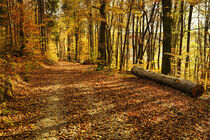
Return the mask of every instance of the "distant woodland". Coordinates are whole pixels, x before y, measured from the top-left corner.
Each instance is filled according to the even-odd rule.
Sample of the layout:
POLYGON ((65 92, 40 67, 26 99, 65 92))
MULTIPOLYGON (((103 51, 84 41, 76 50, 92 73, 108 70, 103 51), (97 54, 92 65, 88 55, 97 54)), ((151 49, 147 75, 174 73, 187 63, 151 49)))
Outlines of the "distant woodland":
POLYGON ((112 69, 117 69, 122 72, 130 70, 133 65, 139 65, 148 70, 172 76, 190 80, 203 85, 208 90, 210 74, 210 53, 209 44, 210 40, 209 33, 210 0, 0 0, 0 84, 0 88, 4 86, 9 86, 9 80, 13 75, 20 74, 27 78, 27 74, 33 69, 39 66, 39 62, 42 61, 49 63, 55 63, 60 60, 89 64, 94 64, 98 65, 99 70, 105 67, 112 69))

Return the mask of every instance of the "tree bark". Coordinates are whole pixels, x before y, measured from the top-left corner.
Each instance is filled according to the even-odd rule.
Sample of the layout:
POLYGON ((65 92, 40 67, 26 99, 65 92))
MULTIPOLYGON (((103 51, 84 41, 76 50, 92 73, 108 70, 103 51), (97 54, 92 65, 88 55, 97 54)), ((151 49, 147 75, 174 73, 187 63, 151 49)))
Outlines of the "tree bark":
MULTIPOLYGON (((138 26, 139 22, 139 17, 137 17, 136 25, 136 29, 135 33, 136 31, 135 36, 135 40, 133 48, 133 64, 136 64, 137 54, 137 49, 138 41, 139 33, 138 35, 139 29, 139 24, 138 26)), ((141 25, 140 28, 141 30, 141 25)))
POLYGON ((116 50, 115 54, 116 60, 116 70, 118 67, 118 59, 119 55, 118 57, 119 49, 120 35, 120 30, 118 26, 118 33, 116 43, 116 50))
POLYGON ((19 32, 20 40, 20 47, 19 52, 20 56, 23 56, 23 54, 25 46, 25 42, 24 31, 23 32, 24 25, 23 27, 24 23, 24 13, 23 4, 23 0, 18 0, 18 1, 20 4, 20 27, 18 28, 20 28, 19 32))
POLYGON ((75 34, 75 61, 78 62, 78 50, 79 52, 78 45, 79 36, 78 33, 78 29, 75 34))
MULTIPOLYGON (((7 23, 5 27, 6 29, 6 45, 8 40, 9 41, 9 45, 10 45, 9 49, 13 48, 13 35, 12 30, 11 15, 11 7, 9 1, 6 1, 7 8, 8 12, 7 11, 8 25, 7 23)), ((7 45, 4 46, 7 47, 7 45)), ((7 49, 6 47, 5 49, 7 49)))
POLYGON ((204 92, 204 87, 201 85, 200 85, 188 80, 177 78, 162 74, 159 74, 154 72, 148 71, 138 66, 134 66, 131 71, 132 75, 133 73, 134 75, 144 79, 152 80, 156 82, 161 84, 168 85, 185 93, 187 93, 193 97, 197 97, 201 96, 204 92))
MULTIPOLYGON (((161 41, 162 35, 161 37, 162 33, 162 18, 160 19, 160 23, 159 36, 158 49, 158 69, 160 69, 160 60, 161 46, 161 41)), ((162 13, 161 11, 160 13, 162 13)))
POLYGON ((171 29, 172 25, 172 21, 170 16, 171 14, 172 3, 171 0, 162 0, 163 17, 163 53, 162 64, 162 68, 161 73, 164 74, 169 74, 171 71, 171 64, 170 60, 171 56, 168 54, 171 53, 171 45, 172 33, 171 29))
MULTIPOLYGON (((184 31, 184 14, 183 16, 184 12, 184 1, 182 1, 181 4, 180 14, 181 14, 180 20, 181 26, 180 37, 180 41, 179 54, 181 57, 182 53, 182 47, 184 34, 183 29, 184 31)), ((177 67, 178 67, 177 71, 179 76, 181 76, 181 62, 182 64, 181 59, 179 59, 178 62, 177 67)))
POLYGON ((133 6, 133 2, 135 1, 132 1, 131 4, 130 9, 128 15, 126 27, 125 36, 124 42, 123 49, 121 57, 120 68, 120 70, 121 72, 125 64, 125 49, 128 35, 129 27, 130 20, 133 6))
POLYGON ((107 1, 103 0, 101 2, 100 10, 99 8, 100 12, 102 18, 100 26, 99 40, 98 47, 98 60, 103 61, 105 62, 106 60, 106 43, 105 45, 106 39, 105 35, 106 33, 106 14, 105 12, 106 2, 107 1))
POLYGON ((45 50, 45 47, 44 42, 45 44, 44 39, 44 26, 41 24, 43 24, 44 12, 44 1, 42 0, 37 0, 38 6, 38 25, 41 25, 40 30, 41 40, 40 41, 41 49, 40 49, 43 54, 44 54, 45 50))
POLYGON ((71 51, 70 53, 71 49, 71 45, 70 47, 71 41, 71 37, 68 33, 67 38, 67 45, 68 43, 67 49, 68 61, 71 61, 71 51))
MULTIPOLYGON (((208 33, 210 22, 209 23, 210 13, 210 0, 205 0, 205 23, 204 38, 204 45, 203 54, 203 58, 204 58, 202 63, 204 63, 204 66, 203 66, 205 70, 206 70, 210 69, 210 66, 208 64, 210 58, 209 55, 206 55, 209 53, 207 48, 208 48, 210 40, 209 31, 208 33), (206 64, 208 65, 205 65, 206 64)), ((203 79, 205 77, 205 73, 206 72, 202 71, 202 75, 201 75, 203 79)), ((209 75, 208 73, 207 78, 209 75)))
POLYGON ((189 17, 188 24, 188 29, 187 44, 187 53, 188 53, 186 58, 185 69, 185 77, 187 77, 187 75, 190 76, 190 64, 189 65, 190 61, 189 63, 190 58, 189 60, 190 43, 190 34, 191 36, 190 32, 191 28, 192 15, 193 9, 193 5, 190 5, 189 17), (189 72, 188 74, 187 71, 188 67, 189 68, 188 72, 189 72))
POLYGON ((90 55, 91 61, 94 57, 94 45, 93 30, 93 24, 92 11, 91 0, 86 0, 87 5, 89 9, 88 13, 89 11, 88 17, 89 31, 89 39, 90 45, 89 43, 90 47, 90 55))
MULTIPOLYGON (((135 44, 136 40, 135 31, 135 14, 133 14, 132 23, 132 40, 133 54, 133 64, 135 64, 135 44)), ((137 22, 136 25, 137 23, 136 29, 138 26, 138 20, 137 22)))

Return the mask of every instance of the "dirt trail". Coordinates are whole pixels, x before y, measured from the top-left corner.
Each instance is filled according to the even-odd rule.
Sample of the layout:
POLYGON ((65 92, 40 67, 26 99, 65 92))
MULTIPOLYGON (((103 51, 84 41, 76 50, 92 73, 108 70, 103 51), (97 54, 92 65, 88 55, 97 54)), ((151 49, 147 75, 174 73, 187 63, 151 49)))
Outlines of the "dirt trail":
POLYGON ((131 75, 127 75, 123 76, 118 74, 110 73, 102 73, 94 71, 94 66, 86 66, 78 64, 66 62, 59 62, 57 65, 48 67, 46 73, 42 73, 51 76, 47 76, 49 82, 46 87, 51 87, 53 91, 52 94, 47 97, 48 103, 45 109, 47 114, 46 117, 39 121, 37 125, 43 125, 43 127, 48 129, 41 129, 37 139, 44 139, 48 138, 55 139, 76 139, 80 138, 87 139, 87 138, 94 139, 147 139, 151 138, 154 139, 162 137, 163 139, 172 137, 177 138, 193 137, 200 138, 207 138, 207 126, 208 118, 206 114, 204 106, 205 102, 199 99, 193 99, 172 88, 157 84, 157 83, 137 78, 131 75))
MULTIPOLYGON (((34 72, 31 76, 29 82, 31 90, 28 99, 33 99, 31 104, 26 101, 18 100, 25 105, 21 107, 29 108, 31 112, 27 119, 27 126, 36 121, 36 123, 30 127, 30 131, 25 131, 21 129, 21 133, 15 132, 14 137, 24 137, 24 139, 50 139, 137 139, 183 139, 187 138, 200 139, 208 139, 208 122, 209 122, 207 101, 200 99, 196 99, 189 97, 175 89, 146 80, 137 78, 131 75, 125 75, 108 72, 98 72, 94 70, 94 66, 82 65, 76 63, 64 62, 60 62, 52 66, 47 66, 34 72), (37 106, 42 105, 40 113, 37 106), (44 114, 39 116, 36 114, 44 114), (35 115, 32 118, 30 115, 35 115)), ((19 126, 23 123, 17 125, 19 126)))
POLYGON ((45 118, 41 119, 37 124, 40 129, 36 138, 34 138, 38 140, 47 139, 52 139, 50 140, 56 139, 56 135, 58 130, 60 130, 56 127, 53 126, 55 126, 59 123, 65 123, 65 120, 62 119, 61 108, 59 105, 60 103, 60 96, 62 96, 62 92, 58 91, 60 87, 58 86, 53 88, 55 88, 55 90, 54 95, 52 95, 46 98, 47 102, 48 100, 48 105, 44 108, 43 109, 46 115, 45 118), (42 129, 42 128, 46 128, 47 129, 42 129))
POLYGON ((48 66, 44 66, 47 71, 47 73, 42 73, 41 78, 42 76, 46 78, 47 86, 45 87, 41 87, 46 83, 42 83, 42 85, 37 88, 41 88, 44 92, 46 87, 48 89, 46 91, 50 92, 50 94, 46 96, 47 105, 43 108, 42 109, 45 115, 45 117, 38 121, 37 124, 38 128, 37 135, 34 139, 40 140, 45 139, 51 139, 49 140, 57 139, 56 135, 58 130, 61 125, 58 126, 57 124, 65 124, 65 119, 63 119, 62 112, 62 107, 60 106, 61 102, 61 96, 63 96, 62 86, 64 78, 66 77, 60 72, 53 71, 56 69, 57 70, 62 70, 62 67, 63 63, 59 63, 58 65, 49 67, 48 66), (54 76, 49 76, 49 75, 53 75, 54 76))

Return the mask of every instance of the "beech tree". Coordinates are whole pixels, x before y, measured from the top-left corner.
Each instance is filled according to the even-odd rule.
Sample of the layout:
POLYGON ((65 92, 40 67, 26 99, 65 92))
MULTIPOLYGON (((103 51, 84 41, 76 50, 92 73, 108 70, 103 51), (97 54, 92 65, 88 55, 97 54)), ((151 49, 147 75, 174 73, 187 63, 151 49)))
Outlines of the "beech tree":
POLYGON ((101 0, 100 5, 99 12, 100 10, 101 19, 99 35, 98 50, 99 54, 98 52, 98 59, 105 62, 106 60, 106 43, 105 45, 106 39, 106 34, 105 36, 106 32, 106 14, 105 10, 107 2, 105 1, 107 0, 101 0))
POLYGON ((172 1, 170 0, 162 0, 163 19, 163 53, 162 64, 162 68, 161 73, 164 74, 169 74, 171 71, 171 65, 170 58, 171 58, 169 53, 171 53, 171 45, 172 33, 171 29, 172 25, 172 20, 170 14, 171 16, 172 1))

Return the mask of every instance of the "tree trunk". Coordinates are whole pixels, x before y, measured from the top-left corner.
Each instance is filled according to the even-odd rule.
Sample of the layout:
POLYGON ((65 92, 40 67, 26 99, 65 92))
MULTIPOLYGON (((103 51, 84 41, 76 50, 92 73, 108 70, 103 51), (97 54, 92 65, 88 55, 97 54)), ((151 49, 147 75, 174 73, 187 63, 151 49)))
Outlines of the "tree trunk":
POLYGON ((138 50, 136 47, 137 52, 136 53, 136 65, 138 63, 142 63, 143 57, 143 52, 144 40, 143 35, 145 27, 144 20, 145 22, 145 13, 142 18, 142 21, 140 18, 140 34, 139 32, 140 41, 138 41, 138 50))
POLYGON ((161 37, 162 33, 162 19, 160 19, 160 27, 159 36, 159 40, 158 45, 159 43, 158 48, 158 69, 160 69, 160 60, 161 46, 161 41, 162 35, 161 37))
POLYGON ((91 0, 86 0, 87 5, 89 10, 88 13, 89 11, 88 17, 89 15, 88 19, 89 29, 89 39, 90 45, 89 43, 90 47, 90 59, 92 60, 94 57, 94 45, 93 30, 93 24, 92 11, 91 0))
POLYGON ((101 63, 104 63, 106 60, 106 43, 105 45, 106 37, 105 38, 106 30, 106 14, 105 12, 106 2, 107 1, 103 0, 101 2, 100 10, 99 8, 101 16, 101 18, 102 18, 100 26, 99 40, 98 47, 98 59, 101 61, 105 61, 101 63))
MULTIPOLYGON (((136 25, 136 29, 135 33, 136 31, 135 36, 135 40, 133 48, 133 64, 136 64, 137 55, 137 51, 138 37, 139 37, 138 33, 139 29, 139 24, 138 26, 139 22, 139 17, 137 17, 136 25)), ((141 29, 141 26, 140 27, 141 29)))
POLYGON ((69 35, 67 35, 67 42, 68 40, 67 45, 68 43, 67 49, 68 61, 71 61, 71 51, 70 53, 71 49, 70 47, 71 41, 71 36, 69 35))
POLYGON ((118 57, 119 50, 119 46, 120 36, 119 38, 120 34, 120 30, 118 26, 118 33, 116 43, 116 50, 115 54, 116 60, 116 70, 118 67, 118 59, 119 55, 118 57))
POLYGON ((25 27, 23 27, 24 23, 24 13, 23 4, 23 0, 18 0, 18 1, 20 4, 20 28, 19 26, 20 30, 19 32, 20 40, 20 47, 19 52, 20 56, 23 56, 23 52, 25 47, 25 41, 23 28, 25 27))
MULTIPOLYGON (((208 64, 210 58, 209 55, 206 55, 209 53, 207 47, 208 49, 210 40, 208 29, 209 31, 209 26, 210 22, 209 24, 210 12, 210 0, 206 0, 205 3, 205 23, 204 38, 204 43, 203 56, 204 58, 202 63, 204 63, 204 67, 205 71, 202 71, 202 73, 201 77, 204 78, 205 76, 205 72, 209 70, 207 69, 210 69, 210 66, 208 64)), ((209 75, 209 73, 207 72, 208 73, 207 78, 209 75)))
POLYGON ((155 60, 155 54, 156 46, 156 42, 158 31, 160 21, 157 21, 155 34, 154 39, 154 41, 152 45, 153 49, 152 47, 152 69, 155 69, 156 68, 154 60, 155 60))
POLYGON ((111 37, 111 28, 108 28, 106 31, 106 39, 107 43, 106 44, 107 48, 106 46, 107 50, 108 60, 108 64, 110 67, 111 63, 112 50, 111 37))
MULTIPOLYGON (((151 11, 150 16, 149 22, 147 19, 147 21, 147 25, 145 31, 144 28, 144 19, 146 15, 146 19, 147 18, 146 13, 145 11, 143 17, 142 29, 142 33, 140 41, 138 54, 138 58, 140 62, 141 63, 142 63, 144 52, 145 52, 143 48, 144 47, 144 43, 145 37, 149 29, 150 25, 153 20, 154 16, 155 8, 157 4, 157 2, 154 2, 154 4, 151 11)), ((143 2, 144 4, 144 1, 143 2)), ((146 51, 146 48, 145 49, 146 51)))
POLYGON ((37 0, 38 4, 38 24, 41 25, 40 29, 41 41, 40 39, 41 49, 41 50, 43 54, 45 50, 44 45, 44 26, 41 24, 43 24, 44 10, 44 1, 42 0, 37 0))
POLYGON ((190 61, 189 63, 189 57, 190 43, 190 34, 191 36, 190 32, 191 28, 192 15, 193 9, 193 5, 190 5, 189 17, 188 24, 188 29, 187 44, 187 54, 185 66, 185 77, 187 77, 187 75, 190 76, 190 63, 189 65, 190 61), (188 74, 187 71, 188 67, 189 69, 188 74))
POLYGON ((164 74, 169 74, 171 71, 171 64, 170 59, 171 57, 169 53, 171 53, 171 45, 172 33, 171 29, 172 23, 171 17, 168 15, 171 15, 171 10, 172 4, 171 0, 162 0, 163 17, 163 53, 162 64, 162 68, 161 73, 164 74))
MULTIPOLYGON (((182 1, 181 4, 180 14, 181 14, 180 20, 181 26, 180 37, 180 41, 179 54, 181 57, 182 53, 182 47, 184 34, 183 29, 184 31, 184 14, 183 16, 184 12, 184 1, 182 1)), ((178 62, 177 66, 178 68, 177 73, 178 71, 178 76, 181 76, 181 59, 179 59, 178 62)))
POLYGON ((79 38, 78 31, 76 31, 75 36, 75 61, 78 62, 78 50, 79 52, 78 45, 78 40, 79 38))
POLYGON ((172 14, 173 18, 172 25, 172 51, 171 49, 173 56, 171 60, 172 60, 172 65, 171 72, 174 77, 176 74, 176 67, 175 62, 176 64, 176 59, 175 55, 177 54, 176 51, 177 42, 178 38, 178 32, 175 31, 178 31, 177 24, 179 21, 179 17, 176 16, 177 10, 177 6, 178 2, 179 1, 175 0, 173 6, 174 4, 173 9, 174 9, 172 14))
MULTIPOLYGON (((135 32, 135 14, 133 14, 133 16, 132 20, 133 18, 132 23, 132 40, 133 54, 133 64, 135 64, 135 45, 136 39, 135 32)), ((138 25, 138 21, 136 24, 137 24, 136 29, 138 25)))
POLYGON ((197 51, 199 52, 200 56, 199 55, 195 58, 196 72, 194 75, 196 78, 197 81, 198 79, 198 75, 200 68, 202 69, 201 72, 201 78, 202 76, 204 67, 203 63, 204 65, 203 60, 203 52, 202 41, 201 30, 200 21, 201 23, 200 18, 200 13, 201 15, 200 11, 201 9, 199 4, 198 9, 198 33, 197 38, 198 44, 197 51))
POLYGON ((120 67, 120 71, 122 71, 123 68, 125 63, 125 51, 126 47, 125 49, 126 46, 128 34, 129 28, 130 19, 133 6, 133 1, 132 1, 128 15, 126 27, 125 36, 123 49, 121 57, 120 67))
MULTIPOLYGON (((9 40, 9 43, 10 47, 8 48, 12 48, 13 46, 13 39, 12 30, 11 15, 11 7, 9 1, 6 1, 7 9, 8 10, 7 14, 8 22, 8 26, 4 28, 6 28, 6 31, 9 31, 6 33, 10 33, 9 34, 9 39, 6 35, 6 44, 7 44, 7 40, 9 40)), ((6 45, 5 45, 6 48, 8 46, 6 45)), ((8 34, 5 34, 7 35, 8 35, 8 34)))
POLYGON ((91 19, 89 20, 90 24, 89 22, 89 28, 90 42, 90 56, 92 60, 94 56, 94 44, 93 40, 94 42, 93 37, 93 27, 92 18, 92 14, 89 15, 91 15, 91 19))
POLYGON ((152 80, 161 84, 168 85, 183 92, 187 93, 192 96, 194 97, 198 97, 202 95, 204 92, 204 87, 201 85, 200 85, 188 80, 177 78, 169 76, 163 74, 159 74, 154 72, 148 71, 138 66, 134 66, 131 71, 132 74, 141 78, 152 80))
MULTIPOLYGON (((129 60, 130 56, 129 45, 129 39, 127 40, 127 44, 126 57, 126 71, 128 71, 129 67, 129 60)), ((130 29, 128 27, 128 35, 126 36, 129 36, 130 29)))

